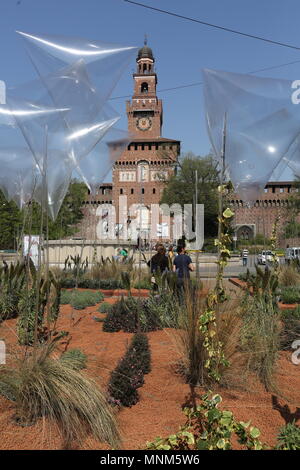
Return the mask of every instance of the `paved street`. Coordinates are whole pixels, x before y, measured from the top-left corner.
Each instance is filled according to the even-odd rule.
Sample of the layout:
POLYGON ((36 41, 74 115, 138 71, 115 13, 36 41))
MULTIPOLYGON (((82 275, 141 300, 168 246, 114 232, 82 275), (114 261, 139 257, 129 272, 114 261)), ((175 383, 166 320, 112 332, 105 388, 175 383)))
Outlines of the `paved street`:
MULTIPOLYGON (((249 255, 248 259, 248 263, 246 267, 243 267, 242 260, 237 262, 231 263, 225 268, 224 276, 227 277, 237 276, 241 273, 246 273, 248 268, 251 272, 255 272, 255 264, 257 260, 257 255, 249 255)), ((216 264, 212 263, 201 263, 200 259, 199 265, 199 269, 201 277, 212 277, 215 275, 217 268, 216 264)), ((283 257, 279 259, 280 263, 284 263, 284 259, 283 257)), ((265 266, 261 266, 262 268, 265 266)))

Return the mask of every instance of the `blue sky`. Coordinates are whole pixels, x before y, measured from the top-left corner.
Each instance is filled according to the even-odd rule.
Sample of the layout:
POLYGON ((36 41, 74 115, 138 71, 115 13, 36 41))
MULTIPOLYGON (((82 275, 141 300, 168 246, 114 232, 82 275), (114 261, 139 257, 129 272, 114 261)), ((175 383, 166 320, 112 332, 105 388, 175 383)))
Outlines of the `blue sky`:
MULTIPOLYGON (((1 64, 0 79, 5 80, 9 86, 31 79, 36 75, 27 57, 21 40, 15 32, 17 29, 29 32, 80 36, 92 39, 138 46, 142 46, 145 32, 155 57, 158 76, 158 89, 169 88, 201 81, 201 68, 213 68, 242 73, 293 61, 300 60, 300 51, 277 46, 219 31, 183 20, 154 12, 126 3, 122 0, 0 0, 0 48, 1 64)), ((296 0, 250 0, 185 0, 144 0, 146 4, 253 34, 300 46, 299 28, 300 2, 296 0)), ((209 152, 210 146, 205 127, 203 99, 201 85, 177 90, 160 93, 164 106, 164 119, 163 136, 181 140, 183 152, 192 151, 198 155, 204 155, 209 152)), ((135 69, 135 61, 124 73, 112 96, 132 95, 133 87, 132 73, 135 69)), ((300 63, 262 73, 258 75, 293 79, 300 79, 300 63)), ((121 127, 126 128, 125 98, 110 102, 122 116, 121 127)))

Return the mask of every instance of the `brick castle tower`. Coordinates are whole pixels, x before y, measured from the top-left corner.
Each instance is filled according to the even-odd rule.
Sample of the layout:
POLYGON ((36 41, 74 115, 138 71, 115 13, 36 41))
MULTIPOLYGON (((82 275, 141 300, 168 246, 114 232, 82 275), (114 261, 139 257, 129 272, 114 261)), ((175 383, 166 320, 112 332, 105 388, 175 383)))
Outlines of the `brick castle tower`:
MULTIPOLYGON (((158 99, 156 94, 157 76, 154 67, 155 60, 151 48, 147 46, 147 41, 145 38, 144 45, 138 52, 136 73, 133 74, 134 86, 134 93, 131 100, 126 102, 126 109, 128 120, 128 130, 132 136, 132 140, 119 159, 114 164, 112 173, 113 177, 112 204, 114 204, 118 222, 119 205, 120 197, 126 196, 128 207, 134 204, 146 207, 146 213, 151 204, 159 204, 165 183, 175 171, 180 148, 180 141, 162 137, 163 111, 162 100, 158 99)), ((143 238, 147 238, 147 216, 142 224, 144 229, 143 238)), ((130 224, 130 216, 127 223, 130 224)))

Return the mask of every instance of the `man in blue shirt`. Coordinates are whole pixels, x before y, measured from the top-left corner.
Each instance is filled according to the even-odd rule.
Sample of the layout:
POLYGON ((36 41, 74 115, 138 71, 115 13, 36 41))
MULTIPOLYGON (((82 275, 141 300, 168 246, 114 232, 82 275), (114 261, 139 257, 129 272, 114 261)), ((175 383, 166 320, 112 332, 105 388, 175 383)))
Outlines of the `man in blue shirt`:
POLYGON ((175 257, 173 267, 173 271, 177 273, 177 286, 178 288, 182 288, 184 286, 184 282, 188 282, 186 281, 189 280, 190 276, 190 271, 194 270, 190 256, 186 255, 184 252, 184 247, 182 246, 178 246, 177 251, 178 255, 175 257))

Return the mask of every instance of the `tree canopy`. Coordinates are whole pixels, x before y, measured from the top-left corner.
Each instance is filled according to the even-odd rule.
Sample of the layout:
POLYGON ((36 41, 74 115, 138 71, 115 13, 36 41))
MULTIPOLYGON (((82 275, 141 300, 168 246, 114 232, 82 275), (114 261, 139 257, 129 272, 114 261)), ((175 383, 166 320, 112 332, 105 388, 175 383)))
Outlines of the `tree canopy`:
MULTIPOLYGON (((0 249, 13 249, 17 247, 19 237, 22 233, 36 235, 40 234, 42 212, 40 205, 34 202, 21 211, 18 208, 14 202, 8 202, 0 190, 0 249)), ((58 239, 67 237, 73 235, 76 231, 76 225, 83 219, 82 204, 86 197, 87 192, 85 184, 73 180, 70 185, 68 192, 63 202, 55 222, 48 218, 48 225, 49 239, 58 239)), ((43 216, 43 234, 46 235, 46 222, 47 218, 43 216)))
POLYGON ((192 153, 187 153, 180 158, 178 170, 174 176, 168 181, 162 195, 160 203, 164 203, 170 205, 176 203, 182 204, 195 204, 195 187, 196 183, 195 179, 196 171, 197 170, 198 179, 197 183, 198 197, 197 204, 204 204, 204 231, 206 237, 216 236, 217 232, 218 196, 217 188, 219 184, 219 171, 217 168, 216 162, 211 155, 203 156, 196 156, 192 153))

